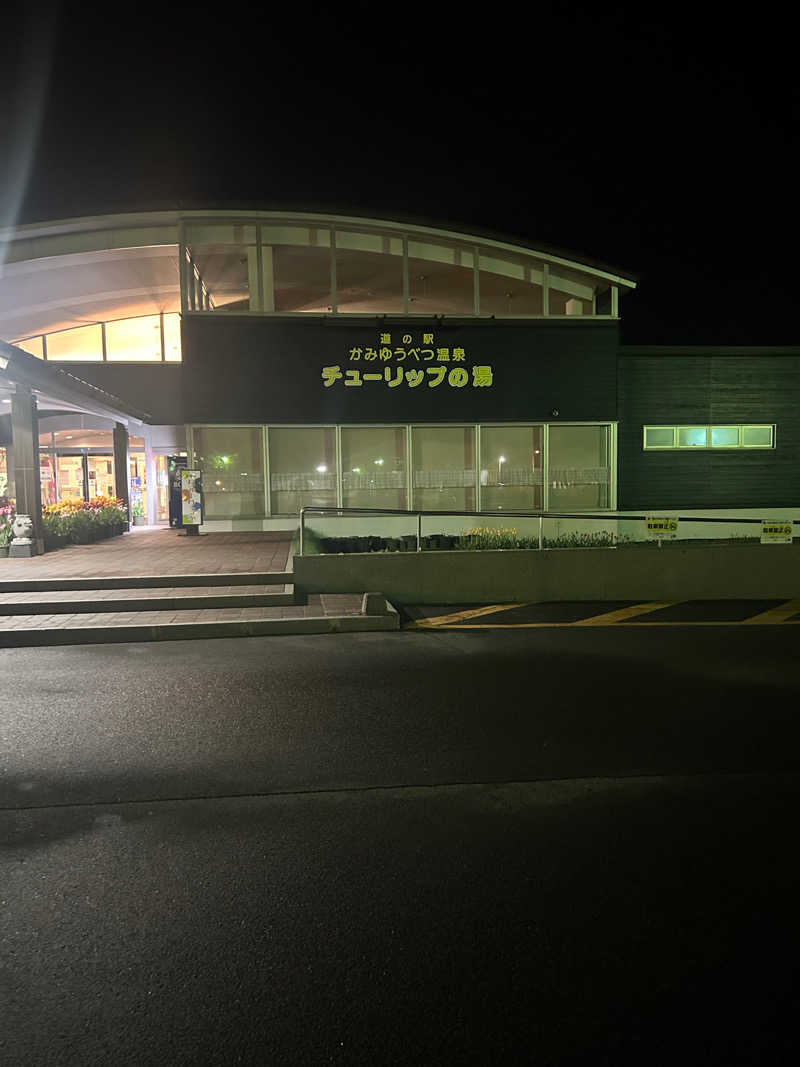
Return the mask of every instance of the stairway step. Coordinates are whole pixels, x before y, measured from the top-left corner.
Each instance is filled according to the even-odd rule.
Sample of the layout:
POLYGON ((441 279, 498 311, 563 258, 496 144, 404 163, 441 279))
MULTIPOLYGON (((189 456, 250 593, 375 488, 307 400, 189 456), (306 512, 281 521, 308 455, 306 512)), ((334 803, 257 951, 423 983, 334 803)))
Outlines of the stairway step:
POLYGON ((96 591, 52 591, 44 593, 0 594, 0 616, 46 614, 103 613, 145 611, 184 611, 202 609, 274 607, 296 604, 293 586, 272 587, 260 587, 248 592, 204 592, 198 589, 130 590, 127 596, 124 590, 107 591, 102 597, 96 597, 96 591))
POLYGON ((128 589, 235 586, 250 585, 292 585, 293 571, 275 571, 271 572, 239 572, 198 574, 138 575, 12 579, 0 581, 0 593, 64 590, 128 589))

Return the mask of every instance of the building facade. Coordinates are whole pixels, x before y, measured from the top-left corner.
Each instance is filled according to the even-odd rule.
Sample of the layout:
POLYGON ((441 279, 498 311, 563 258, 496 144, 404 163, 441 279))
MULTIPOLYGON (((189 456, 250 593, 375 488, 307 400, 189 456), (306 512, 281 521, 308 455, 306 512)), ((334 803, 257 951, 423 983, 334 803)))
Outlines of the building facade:
MULTIPOLYGON (((184 453, 202 471, 207 529, 293 529, 302 505, 418 510, 579 512, 664 510, 791 513, 798 495, 796 390, 800 384, 800 348, 770 349, 633 347, 620 345, 620 309, 636 282, 628 273, 551 249, 530 248, 498 235, 455 233, 417 222, 316 214, 175 211, 108 216, 25 226, 0 234, 0 337, 44 365, 53 365, 144 416, 130 435, 127 478, 131 504, 153 523, 167 520, 167 455, 184 453)), ((119 482, 113 418, 64 406, 51 398, 36 409, 41 495, 44 503, 108 491, 119 482)), ((0 381, 0 495, 4 478, 13 490, 13 433, 2 406, 11 404, 14 386, 0 381)))

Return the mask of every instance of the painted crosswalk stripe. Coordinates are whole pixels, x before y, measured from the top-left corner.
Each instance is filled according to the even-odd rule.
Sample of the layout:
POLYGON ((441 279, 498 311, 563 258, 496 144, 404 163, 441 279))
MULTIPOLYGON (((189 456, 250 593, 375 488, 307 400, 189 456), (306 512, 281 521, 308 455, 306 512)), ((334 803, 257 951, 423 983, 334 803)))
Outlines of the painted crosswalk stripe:
POLYGON ((790 600, 742 621, 746 624, 776 624, 784 622, 796 614, 800 612, 800 600, 790 600))
POLYGON ((572 624, 578 626, 609 625, 664 608, 669 607, 678 602, 644 602, 613 611, 578 620, 572 624))

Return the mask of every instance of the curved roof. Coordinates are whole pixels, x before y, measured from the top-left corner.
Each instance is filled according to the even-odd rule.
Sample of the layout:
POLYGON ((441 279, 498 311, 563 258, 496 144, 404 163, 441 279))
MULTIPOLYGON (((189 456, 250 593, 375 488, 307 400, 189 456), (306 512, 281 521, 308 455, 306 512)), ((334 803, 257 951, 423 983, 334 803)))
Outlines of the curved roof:
POLYGON ((362 214, 269 208, 179 206, 166 209, 112 213, 30 223, 0 231, 0 336, 13 341, 108 321, 181 312, 180 245, 190 246, 198 296, 187 287, 183 309, 299 313, 457 315, 478 313, 500 318, 610 313, 595 309, 596 295, 613 286, 621 293, 636 287, 631 274, 561 249, 531 245, 495 232, 445 228, 413 217, 376 218, 362 214), (331 283, 327 273, 333 244, 341 264, 336 282, 331 283), (480 292, 473 310, 473 273, 479 266, 480 292), (264 299, 266 268, 274 294, 264 299), (275 274, 261 262, 275 257, 275 274), (403 295, 403 270, 412 290, 403 295))
POLYGON ((148 209, 114 207, 93 215, 23 223, 15 227, 0 228, 0 256, 7 242, 29 238, 113 228, 118 225, 129 227, 178 224, 182 220, 201 218, 250 218, 254 220, 277 218, 335 223, 351 223, 381 228, 408 229, 437 234, 473 243, 495 245, 587 268, 612 277, 620 284, 633 288, 639 279, 635 273, 578 252, 538 242, 532 243, 517 236, 448 220, 436 221, 409 214, 393 212, 389 215, 378 217, 336 205, 249 204, 238 201, 211 204, 184 202, 168 205, 160 204, 148 209))

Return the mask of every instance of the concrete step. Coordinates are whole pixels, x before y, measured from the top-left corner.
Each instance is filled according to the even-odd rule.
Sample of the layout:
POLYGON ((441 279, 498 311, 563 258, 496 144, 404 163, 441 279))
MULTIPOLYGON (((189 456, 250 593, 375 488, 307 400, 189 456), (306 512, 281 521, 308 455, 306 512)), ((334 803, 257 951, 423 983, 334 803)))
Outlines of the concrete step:
POLYGON ((293 581, 293 571, 276 571, 272 572, 239 572, 196 574, 96 576, 86 577, 29 578, 0 580, 0 593, 66 590, 129 589, 270 585, 291 585, 293 581))
POLYGON ((111 611, 17 615, 0 615, 0 647, 14 647, 97 643, 203 639, 207 638, 264 636, 269 635, 399 630, 399 616, 393 607, 383 602, 383 613, 365 614, 362 608, 371 606, 362 595, 323 595, 310 596, 307 606, 197 609, 191 612, 175 609, 115 612, 111 611))
POLYGON ((53 590, 29 592, 0 592, 0 616, 46 614, 99 613, 168 610, 186 611, 199 609, 275 607, 296 604, 296 599, 293 585, 272 586, 249 585, 232 587, 216 586, 85 590, 53 590))

